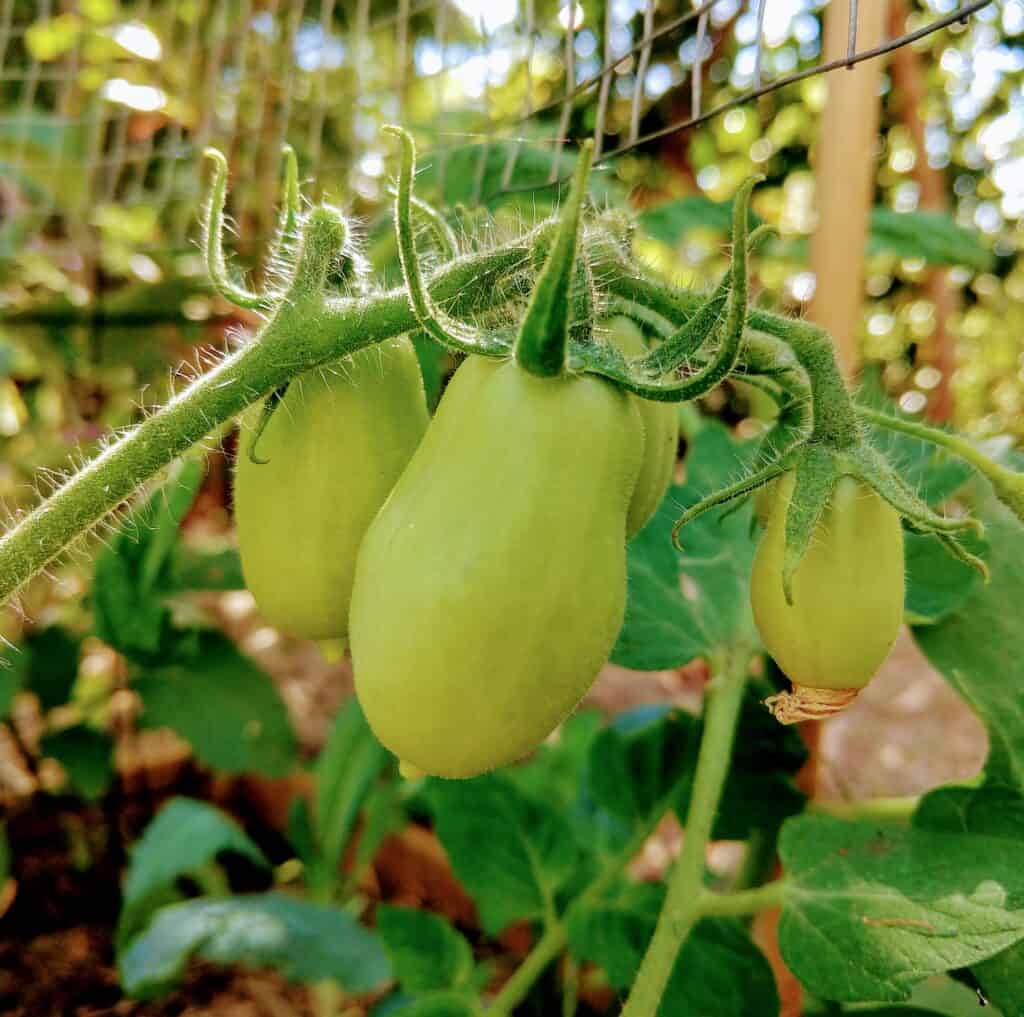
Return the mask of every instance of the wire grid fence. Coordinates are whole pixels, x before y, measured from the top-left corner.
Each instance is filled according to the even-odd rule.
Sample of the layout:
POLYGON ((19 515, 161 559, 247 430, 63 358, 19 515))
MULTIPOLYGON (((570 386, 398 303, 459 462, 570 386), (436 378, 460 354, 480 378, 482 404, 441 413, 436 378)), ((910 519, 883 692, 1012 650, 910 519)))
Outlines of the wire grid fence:
MULTIPOLYGON (((381 196, 384 167, 379 126, 392 119, 417 132, 443 204, 450 176, 460 176, 459 197, 473 205, 512 190, 550 186, 563 176, 562 149, 591 133, 599 162, 651 144, 794 82, 879 55, 970 18, 996 0, 962 1, 942 15, 919 10, 913 31, 868 50, 857 46, 858 0, 837 0, 850 8, 846 56, 828 63, 813 58, 788 74, 771 67, 764 32, 766 14, 775 0, 683 0, 686 9, 652 0, 610 0, 587 7, 555 0, 391 0, 386 7, 370 0, 192 0, 184 3, 43 0, 0 0, 0 260, 29 242, 88 249, 98 223, 141 210, 138 244, 181 250, 194 226, 201 189, 201 152, 209 144, 228 152, 234 173, 233 209, 243 239, 256 246, 272 227, 280 146, 287 140, 297 148, 309 194, 381 196), (714 101, 707 70, 741 17, 754 20, 753 60, 725 101, 714 101), (666 89, 646 88, 654 61, 668 52, 678 72, 666 89), (682 113, 649 123, 654 104, 682 113)), ((806 4, 816 14, 828 0, 806 4)))

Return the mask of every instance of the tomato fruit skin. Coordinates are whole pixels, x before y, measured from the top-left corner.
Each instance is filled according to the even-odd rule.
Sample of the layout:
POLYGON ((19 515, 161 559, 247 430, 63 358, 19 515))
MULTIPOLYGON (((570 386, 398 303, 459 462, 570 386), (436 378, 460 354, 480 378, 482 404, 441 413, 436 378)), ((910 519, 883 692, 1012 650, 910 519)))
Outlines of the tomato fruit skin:
POLYGON ((782 575, 786 514, 795 483, 793 472, 780 477, 771 487, 773 496, 767 526, 756 551, 752 572, 751 597, 755 621, 765 647, 794 685, 812 689, 860 689, 869 682, 887 655, 902 623, 904 596, 904 543, 899 515, 873 489, 850 475, 840 477, 793 578, 793 605, 787 604, 783 591, 782 575))
MULTIPOLYGON (((266 620, 283 631, 300 638, 327 639, 346 635, 357 551, 365 531, 413 454, 427 428, 428 416, 421 372, 410 340, 403 338, 369 347, 321 370, 309 372, 293 380, 258 441, 255 452, 265 463, 252 463, 244 447, 240 449, 236 465, 234 497, 239 550, 246 582, 266 620)), ((245 413, 242 434, 243 446, 258 422, 262 407, 257 405, 245 413)))
POLYGON ((535 377, 512 362, 470 358, 460 367, 447 388, 428 433, 366 535, 358 557, 350 631, 356 691, 369 722, 379 739, 409 767, 441 777, 470 777, 521 758, 537 746, 580 701, 609 655, 624 617, 626 572, 625 533, 628 504, 641 461, 641 425, 636 404, 608 383, 591 376, 535 377))
MULTIPOLYGON (((680 434, 678 406, 674 403, 654 401, 631 395, 638 407, 644 428, 644 452, 641 468, 630 504, 627 523, 627 534, 630 539, 638 533, 654 515, 665 495, 672 480, 676 462, 680 434)), ((648 350, 640 329, 629 317, 619 316, 609 321, 608 340, 628 358, 644 355, 648 350)))

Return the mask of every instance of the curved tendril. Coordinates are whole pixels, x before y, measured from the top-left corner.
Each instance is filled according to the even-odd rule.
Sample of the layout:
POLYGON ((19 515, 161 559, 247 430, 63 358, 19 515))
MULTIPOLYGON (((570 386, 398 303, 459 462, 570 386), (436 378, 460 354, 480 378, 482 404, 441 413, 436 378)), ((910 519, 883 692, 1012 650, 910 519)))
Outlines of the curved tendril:
POLYGON ((593 141, 586 141, 580 148, 571 191, 561 212, 553 244, 532 293, 525 313, 518 330, 515 347, 515 358, 518 366, 539 377, 557 377, 565 372, 573 286, 583 205, 593 153, 593 141))
POLYGON ((767 484, 787 471, 789 465, 787 459, 782 459, 768 465, 727 487, 710 495, 698 502, 682 514, 673 526, 672 535, 673 543, 677 550, 682 550, 679 540, 679 534, 683 527, 701 515, 720 505, 751 493, 758 488, 767 484))
POLYGON ((214 164, 214 170, 209 197, 202 220, 205 262, 209 277, 215 288, 220 294, 237 306, 248 309, 259 309, 267 306, 265 298, 248 290, 230 279, 223 251, 222 236, 224 225, 224 211, 226 196, 227 162, 220 150, 210 147, 204 151, 204 156, 214 164))
POLYGON ((984 536, 984 525, 974 517, 951 518, 936 513, 898 476, 885 458, 875 450, 864 445, 853 458, 861 479, 868 484, 902 516, 922 532, 932 532, 938 534, 954 534, 972 530, 978 536, 984 536))
MULTIPOLYGON (((752 177, 743 185, 735 200, 733 231, 734 250, 732 271, 725 274, 711 295, 679 330, 634 366, 643 373, 659 375, 678 369, 695 353, 718 325, 731 290, 737 284, 737 268, 742 268, 742 282, 746 287, 746 253, 765 237, 775 232, 774 227, 767 224, 760 225, 747 235, 747 220, 750 196, 753 188, 764 177, 752 177)), ((744 298, 742 304, 745 311, 746 302, 744 298)))
POLYGON ((750 195, 754 186, 763 178, 751 177, 740 190, 735 198, 733 223, 734 237, 733 259, 728 286, 728 308, 719 349, 700 371, 685 379, 666 382, 646 382, 621 371, 613 365, 596 363, 588 364, 587 369, 616 381, 620 386, 637 395, 655 401, 684 401, 696 398, 711 390, 734 370, 742 350, 747 311, 747 219, 750 195))
POLYGON ((424 285, 416 248, 412 223, 412 182, 415 171, 415 146, 411 135, 402 128, 394 125, 385 125, 381 131, 397 138, 401 144, 401 159, 395 199, 395 218, 399 255, 410 303, 421 328, 434 339, 447 348, 470 354, 504 356, 509 352, 507 346, 487 338, 449 317, 435 307, 424 285))
POLYGON ((283 399, 290 384, 287 382, 272 391, 263 404, 262 410, 254 432, 248 444, 247 455, 250 462, 256 465, 267 465, 271 460, 258 457, 256 453, 256 447, 272 417, 283 399))
POLYGON ((415 195, 411 195, 412 206, 423 219, 429 228, 442 256, 446 260, 452 260, 458 254, 458 242, 454 231, 438 209, 415 195))
POLYGON ((990 579, 990 569, 984 560, 968 551, 959 541, 947 534, 941 533, 934 534, 949 554, 975 570, 982 576, 983 580, 987 585, 990 579))
POLYGON ((795 483, 786 513, 782 576, 783 593, 787 604, 793 606, 793 581, 795 573, 809 546, 816 527, 825 510, 836 479, 836 472, 831 455, 824 451, 808 448, 797 465, 795 483))
POLYGON ((296 154, 292 146, 285 143, 282 147, 282 161, 283 175, 280 199, 281 205, 271 251, 271 258, 277 261, 281 257, 289 241, 293 239, 296 233, 300 208, 300 195, 298 183, 298 170, 296 154))

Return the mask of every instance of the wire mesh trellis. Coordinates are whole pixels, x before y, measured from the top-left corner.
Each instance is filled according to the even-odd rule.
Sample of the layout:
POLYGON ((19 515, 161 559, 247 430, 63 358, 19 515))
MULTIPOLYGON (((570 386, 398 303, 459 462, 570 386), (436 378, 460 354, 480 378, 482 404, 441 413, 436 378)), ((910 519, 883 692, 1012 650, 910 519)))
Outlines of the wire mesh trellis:
MULTIPOLYGON (((257 244, 272 225, 278 153, 285 139, 298 149, 304 177, 332 195, 379 194, 383 169, 379 125, 386 120, 404 121, 418 133, 442 199, 451 173, 463 177, 460 195, 474 204, 515 189, 547 187, 561 177, 563 148, 589 133, 605 161, 695 126, 761 96, 826 71, 858 63, 968 19, 997 0, 964 0, 942 13, 922 11, 906 34, 867 50, 857 45, 858 0, 850 0, 846 56, 826 63, 813 53, 789 71, 772 66, 764 20, 778 0, 692 0, 685 8, 652 0, 611 0, 587 6, 553 0, 393 0, 385 6, 366 0, 192 0, 187 4, 145 0, 117 6, 107 0, 77 2, 0 0, 0 258, 36 237, 83 248, 98 223, 140 209, 138 244, 180 249, 196 219, 203 147, 213 143, 229 153, 235 171, 234 210, 247 238, 257 244), (753 21, 753 40, 744 50, 745 72, 732 68, 730 95, 712 94, 709 66, 740 17, 753 21), (680 72, 661 88, 648 87, 656 58, 668 50, 680 72), (667 104, 682 113, 651 122, 651 108, 667 104)), ((804 6, 814 17, 829 0, 809 0, 804 6)))

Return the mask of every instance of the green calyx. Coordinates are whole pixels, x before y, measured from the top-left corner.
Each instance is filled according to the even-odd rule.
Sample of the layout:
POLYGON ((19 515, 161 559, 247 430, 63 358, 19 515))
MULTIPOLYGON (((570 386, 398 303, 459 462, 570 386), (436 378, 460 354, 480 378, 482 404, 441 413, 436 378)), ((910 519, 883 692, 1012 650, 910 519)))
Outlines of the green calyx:
MULTIPOLYGON (((541 377, 555 377, 564 373, 574 286, 581 215, 593 152, 593 143, 589 141, 581 147, 571 191, 563 210, 554 244, 532 294, 526 313, 520 325, 514 347, 516 361, 524 370, 541 377)), ((575 286, 575 293, 589 294, 589 281, 585 278, 575 286)), ((590 307, 576 307, 587 314, 590 307)))
POLYGON ((795 485, 786 515, 782 583, 787 603, 792 604, 793 578, 805 554, 840 476, 853 476, 875 490, 900 516, 908 528, 915 532, 934 534, 950 554, 979 571, 987 579, 989 570, 983 561, 969 552, 957 538, 964 532, 984 533, 981 522, 971 517, 956 518, 939 515, 917 496, 880 452, 862 440, 853 447, 838 448, 813 440, 802 440, 774 460, 728 487, 698 502, 679 518, 672 533, 678 547, 681 529, 698 516, 714 508, 748 496, 788 472, 795 472, 795 485))

